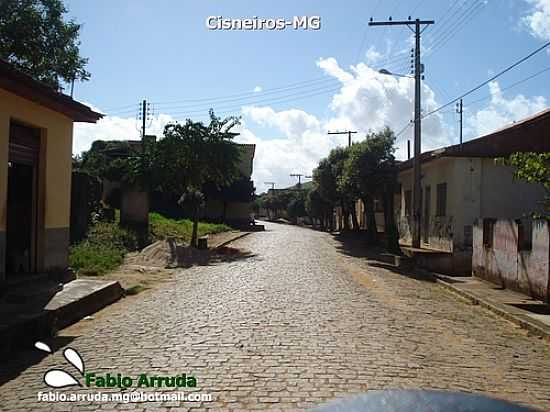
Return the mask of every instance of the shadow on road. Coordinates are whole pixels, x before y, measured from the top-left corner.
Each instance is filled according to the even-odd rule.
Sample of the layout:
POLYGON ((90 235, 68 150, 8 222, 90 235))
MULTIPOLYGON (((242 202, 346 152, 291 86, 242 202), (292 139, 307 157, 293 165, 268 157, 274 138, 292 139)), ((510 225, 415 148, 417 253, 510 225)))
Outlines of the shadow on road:
MULTIPOLYGON (((0 369, 0 386, 16 378, 28 368, 38 363, 51 354, 37 349, 33 347, 26 347, 11 355, 13 356, 8 360, 2 360, 2 366, 0 369)), ((55 337, 43 340, 51 348, 53 353, 66 346, 72 342, 78 336, 57 336, 55 337)))
POLYGON ((332 234, 333 239, 338 242, 337 248, 338 252, 344 255, 349 256, 366 259, 367 264, 372 267, 385 269, 397 274, 421 281, 435 283, 436 279, 429 274, 417 272, 413 267, 408 268, 395 266, 395 254, 389 252, 384 248, 380 246, 376 246, 368 245, 363 232, 351 233, 344 233, 332 234))
POLYGON ((228 262, 232 262, 251 258, 256 256, 256 255, 247 250, 240 249, 227 246, 220 247, 212 250, 200 250, 193 248, 173 244, 170 251, 172 262, 170 266, 172 268, 187 268, 198 265, 199 266, 205 266, 228 262))

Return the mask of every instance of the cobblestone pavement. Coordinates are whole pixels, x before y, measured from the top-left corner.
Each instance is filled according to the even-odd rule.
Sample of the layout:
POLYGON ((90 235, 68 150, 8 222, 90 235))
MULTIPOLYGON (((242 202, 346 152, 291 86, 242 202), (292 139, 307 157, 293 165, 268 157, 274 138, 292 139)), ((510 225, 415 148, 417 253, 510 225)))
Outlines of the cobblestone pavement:
MULTIPOLYGON (((47 369, 67 365, 60 350, 38 360, 38 351, 22 353, 18 358, 1 365, 0 378, 18 375, 0 386, 0 410, 5 411, 47 410, 52 411, 134 410, 302 410, 334 398, 381 388, 428 388, 480 392, 550 410, 550 345, 477 307, 467 304, 430 282, 397 274, 361 257, 328 234, 291 226, 267 224, 267 232, 253 234, 233 244, 251 251, 252 255, 231 262, 182 270, 157 288, 126 299, 103 310, 91 320, 81 322, 60 332, 53 345, 75 347, 84 357, 87 371, 98 374, 119 373, 134 377, 141 373, 168 375, 186 373, 197 378, 199 391, 213 394, 213 402, 195 403, 162 402, 129 404, 69 403, 37 403, 37 392, 47 390, 41 378, 47 369)), ((64 389, 81 394, 85 389, 64 389)))

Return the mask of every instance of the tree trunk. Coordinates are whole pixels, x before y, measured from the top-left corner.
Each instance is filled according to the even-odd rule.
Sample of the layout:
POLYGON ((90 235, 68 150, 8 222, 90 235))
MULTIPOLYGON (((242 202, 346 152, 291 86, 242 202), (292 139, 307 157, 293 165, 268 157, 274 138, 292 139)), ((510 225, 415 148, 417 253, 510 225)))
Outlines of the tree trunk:
POLYGON ((400 253, 399 240, 399 235, 394 214, 394 185, 390 183, 384 186, 383 200, 384 214, 385 236, 386 246, 388 250, 394 253, 400 253))
POLYGON ((194 214, 193 219, 193 225, 191 241, 191 246, 195 248, 197 248, 198 244, 198 233, 199 213, 199 206, 195 206, 194 214))
POLYGON ((378 239, 377 238, 377 231, 375 214, 374 209, 374 201, 371 196, 367 196, 362 199, 365 207, 366 223, 367 226, 366 231, 366 236, 368 244, 376 244, 378 239))
POLYGON ((340 218, 341 220, 341 224, 340 226, 342 231, 349 231, 349 213, 346 207, 345 208, 345 204, 342 200, 341 205, 341 214, 340 218))
POLYGON ((356 202, 353 202, 351 206, 351 210, 353 229, 354 231, 358 231, 360 230, 359 223, 357 217, 356 202))

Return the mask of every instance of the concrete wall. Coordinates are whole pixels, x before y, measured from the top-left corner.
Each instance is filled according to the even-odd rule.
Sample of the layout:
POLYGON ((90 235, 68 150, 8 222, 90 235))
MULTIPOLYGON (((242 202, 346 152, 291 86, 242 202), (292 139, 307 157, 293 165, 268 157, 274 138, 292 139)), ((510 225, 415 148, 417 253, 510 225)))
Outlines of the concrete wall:
MULTIPOLYGON (((496 164, 494 159, 464 158, 438 158, 422 165, 422 188, 431 187, 431 193, 429 243, 424 243, 424 246, 440 250, 454 251, 470 249, 474 222, 479 218, 515 219, 532 212, 542 212, 541 202, 544 197, 544 188, 540 185, 513 179, 513 168, 496 164), (443 218, 436 216, 437 184, 447 182, 447 216, 443 218)), ((399 181, 402 186, 400 204, 400 232, 403 242, 410 242, 410 235, 406 232, 408 225, 405 216, 405 192, 412 189, 412 168, 399 173, 399 181)))
MULTIPOLYGON (((229 202, 226 206, 226 220, 228 223, 245 224, 249 222, 250 215, 252 212, 252 202, 229 202)), ((217 220, 221 221, 223 218, 223 201, 215 199, 207 201, 204 209, 203 216, 204 217, 211 220, 217 220)))
MULTIPOLYGON (((73 122, 70 118, 13 94, 4 90, 0 89, 0 239, 4 238, 6 229, 7 173, 9 138, 10 122, 14 120, 35 128, 41 129, 41 142, 39 196, 39 216, 38 239, 39 246, 38 255, 38 270, 45 271, 63 269, 67 266, 67 261, 70 218, 70 194, 71 186, 73 122)), ((5 264, 5 242, 0 240, 0 281, 4 278, 5 264)))
POLYGON ((519 180, 513 178, 513 168, 508 166, 497 165, 493 159, 482 159, 482 168, 481 184, 483 189, 481 192, 481 212, 479 216, 483 218, 512 219, 520 218, 525 214, 535 212, 539 213, 543 212, 542 201, 544 197, 545 193, 543 186, 539 184, 534 184, 519 180))
POLYGON ((472 271, 474 275, 502 286, 522 292, 539 299, 549 301, 550 273, 550 239, 548 222, 540 220, 533 222, 531 234, 532 244, 531 249, 518 251, 518 224, 513 220, 496 220, 494 224, 494 235, 492 239, 492 246, 484 245, 483 220, 480 219, 474 226, 474 243, 472 263, 472 271))

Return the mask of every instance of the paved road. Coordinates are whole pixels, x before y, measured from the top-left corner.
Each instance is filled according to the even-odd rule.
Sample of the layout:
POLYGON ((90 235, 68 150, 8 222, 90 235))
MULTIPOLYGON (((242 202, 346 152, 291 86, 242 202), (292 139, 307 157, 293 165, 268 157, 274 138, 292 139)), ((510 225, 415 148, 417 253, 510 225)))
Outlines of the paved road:
MULTIPOLYGON (((214 402, 194 403, 163 402, 143 404, 41 403, 36 402, 37 392, 46 390, 41 377, 47 369, 65 364, 60 350, 23 369, 19 375, 0 387, 0 411, 50 410, 185 410, 189 408, 223 410, 303 410, 330 399, 380 388, 432 388, 480 392, 550 410, 550 345, 479 308, 462 302, 435 284, 394 273, 361 256, 361 250, 341 242, 328 234, 290 226, 268 224, 266 232, 254 234, 236 242, 235 246, 250 250, 252 254, 223 264, 197 267, 179 272, 171 279, 157 288, 124 300, 104 310, 91 321, 83 321, 62 331, 54 344, 73 346, 84 356, 87 371, 135 376, 141 373, 172 375, 184 372, 197 378, 199 391, 213 394, 214 402)), ((23 367, 20 357, 2 366, 0 377, 23 367)), ((39 355, 26 353, 27 358, 39 355)), ((69 390, 82 393, 84 389, 69 390)))

